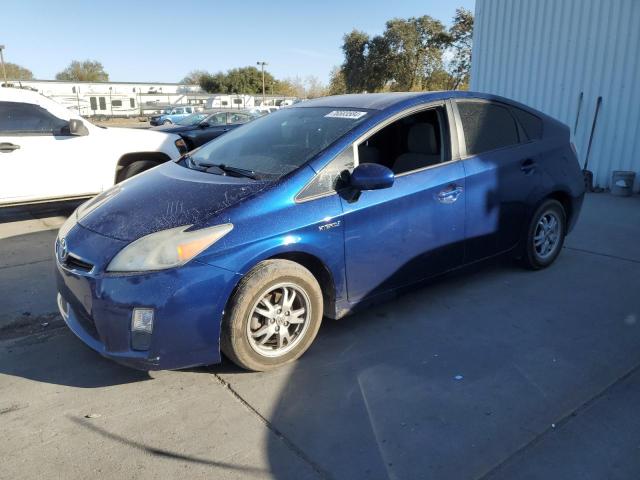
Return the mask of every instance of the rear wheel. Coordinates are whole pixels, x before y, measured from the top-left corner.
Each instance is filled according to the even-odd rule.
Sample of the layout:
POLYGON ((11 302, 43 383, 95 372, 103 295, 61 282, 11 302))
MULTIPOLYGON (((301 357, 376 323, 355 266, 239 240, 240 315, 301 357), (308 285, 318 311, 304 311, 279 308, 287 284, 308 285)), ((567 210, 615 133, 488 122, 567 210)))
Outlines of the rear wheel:
POLYGON ((259 264, 242 279, 228 306, 223 322, 221 336, 221 348, 224 354, 239 366, 248 370, 263 371, 275 368, 297 359, 309 348, 317 333, 321 323, 323 312, 322 292, 316 279, 307 269, 297 263, 286 260, 267 260, 259 264))
POLYGON ((563 246, 566 233, 566 216, 565 211, 561 203, 556 200, 549 199, 538 208, 533 216, 528 229, 525 246, 525 253, 523 257, 523 261, 526 267, 534 270, 545 268, 552 264, 559 254, 563 246))

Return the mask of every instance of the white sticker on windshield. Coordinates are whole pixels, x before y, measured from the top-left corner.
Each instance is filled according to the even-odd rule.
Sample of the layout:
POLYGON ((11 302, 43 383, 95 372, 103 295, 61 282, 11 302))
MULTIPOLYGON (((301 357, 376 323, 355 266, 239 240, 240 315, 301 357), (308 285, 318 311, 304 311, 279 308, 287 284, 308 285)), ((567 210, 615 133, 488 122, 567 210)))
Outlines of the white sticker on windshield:
POLYGON ((358 119, 367 114, 367 112, 356 111, 346 110, 335 110, 324 116, 327 118, 333 118, 354 119, 358 119))

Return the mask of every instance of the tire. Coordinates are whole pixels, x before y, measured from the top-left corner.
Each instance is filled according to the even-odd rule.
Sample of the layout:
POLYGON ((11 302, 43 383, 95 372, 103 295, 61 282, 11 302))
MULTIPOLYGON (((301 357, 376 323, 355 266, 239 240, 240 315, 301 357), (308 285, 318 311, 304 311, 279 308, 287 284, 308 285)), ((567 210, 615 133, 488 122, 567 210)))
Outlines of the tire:
POLYGON ((135 161, 125 168, 122 172, 120 176, 121 181, 125 180, 145 171, 159 164, 152 161, 135 161))
POLYGON ((321 288, 314 276, 305 268, 299 264, 288 260, 268 260, 260 263, 249 272, 240 282, 227 306, 221 329, 221 350, 232 362, 245 369, 255 371, 267 371, 281 366, 297 359, 307 350, 315 338, 320 327, 323 315, 323 300, 321 288), (287 332, 290 340, 279 332, 287 332), (284 289, 288 289, 289 295, 285 298, 284 289), (305 309, 305 314, 298 313, 301 309, 305 309), (287 306, 287 299, 291 300, 291 305, 287 306), (267 311, 271 316, 261 315, 267 311), (278 312, 276 307, 281 307, 282 311, 278 312), (262 303, 265 298, 269 303, 262 303), (275 310, 269 309, 270 304, 275 310), (291 293, 295 290, 295 296, 291 293))
POLYGON ((533 270, 537 270, 545 268, 551 265, 556 259, 562 249, 566 234, 566 213, 561 203, 556 200, 550 199, 543 202, 538 208, 534 214, 528 227, 524 245, 524 254, 522 258, 525 267, 533 270))
POLYGON ((166 126, 168 125, 172 125, 172 121, 168 120, 164 120, 162 124, 166 126))

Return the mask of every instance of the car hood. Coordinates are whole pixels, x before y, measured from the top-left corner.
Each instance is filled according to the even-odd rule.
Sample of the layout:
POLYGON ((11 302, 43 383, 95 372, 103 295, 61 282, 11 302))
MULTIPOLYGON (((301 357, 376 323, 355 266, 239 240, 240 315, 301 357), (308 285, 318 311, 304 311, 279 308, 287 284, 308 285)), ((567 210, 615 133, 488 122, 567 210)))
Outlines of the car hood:
POLYGON ((155 131, 169 133, 178 133, 187 131, 192 130, 198 128, 197 126, 179 125, 159 125, 161 126, 151 127, 150 130, 155 131))
POLYGON ((183 167, 173 162, 168 162, 145 172, 115 186, 82 205, 77 212, 79 224, 88 229, 105 236, 124 241, 132 241, 154 232, 185 225, 202 225, 212 216, 265 188, 267 183, 246 179, 200 172, 183 167))

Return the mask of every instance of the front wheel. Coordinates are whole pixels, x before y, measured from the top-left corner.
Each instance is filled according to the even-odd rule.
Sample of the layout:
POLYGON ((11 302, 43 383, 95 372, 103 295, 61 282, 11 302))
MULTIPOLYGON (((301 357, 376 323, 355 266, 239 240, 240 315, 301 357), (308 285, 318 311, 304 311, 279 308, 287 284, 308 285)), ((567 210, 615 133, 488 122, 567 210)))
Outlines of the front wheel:
POLYGON ((163 123, 163 125, 168 126, 168 125, 172 125, 172 122, 169 120, 164 120, 163 123))
POLYGON ((125 168, 120 175, 120 181, 125 180, 145 171, 159 164, 157 162, 149 161, 135 161, 125 168))
POLYGON ((240 281, 239 285, 226 310, 221 333, 221 349, 226 356, 242 368, 257 371, 266 371, 290 362, 298 358, 307 350, 315 338, 321 323, 323 314, 323 302, 321 289, 315 277, 305 268, 299 264, 286 260, 268 260, 260 263, 240 281))
POLYGON ((566 216, 565 211, 561 203, 556 200, 550 199, 542 204, 535 212, 530 223, 525 241, 525 253, 523 257, 523 261, 526 267, 535 270, 545 268, 552 264, 559 254, 563 246, 566 233, 566 216))

